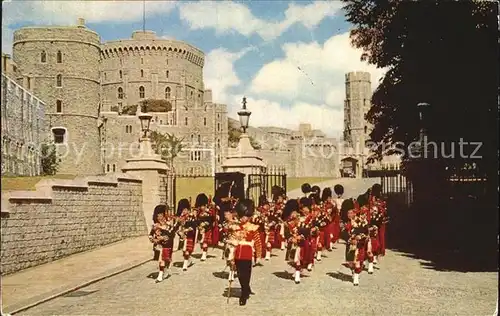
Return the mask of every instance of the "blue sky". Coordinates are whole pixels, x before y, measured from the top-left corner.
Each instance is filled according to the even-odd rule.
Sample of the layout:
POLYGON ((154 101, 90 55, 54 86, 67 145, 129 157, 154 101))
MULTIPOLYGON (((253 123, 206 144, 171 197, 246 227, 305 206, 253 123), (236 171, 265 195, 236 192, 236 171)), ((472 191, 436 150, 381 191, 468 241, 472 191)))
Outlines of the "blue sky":
MULTIPOLYGON (((146 2, 146 29, 155 31, 158 35, 188 42, 205 52, 206 58, 204 73, 205 87, 213 90, 215 102, 228 104, 230 115, 235 117, 243 95, 247 96, 252 114, 250 124, 256 126, 278 126, 296 129, 300 123, 308 123, 332 136, 337 136, 343 127, 344 74, 349 71, 369 71, 372 75, 372 81, 374 88, 383 71, 360 61, 361 52, 351 47, 348 35, 350 25, 345 21, 340 2, 318 2, 301 0, 296 2, 276 1, 224 1, 180 2, 156 1, 146 2)), ((129 38, 133 31, 143 29, 143 1, 98 1, 12 1, 3 4, 2 51, 10 53, 12 43, 12 31, 20 27, 34 25, 74 25, 78 17, 85 17, 87 27, 99 33, 103 41, 129 38)))

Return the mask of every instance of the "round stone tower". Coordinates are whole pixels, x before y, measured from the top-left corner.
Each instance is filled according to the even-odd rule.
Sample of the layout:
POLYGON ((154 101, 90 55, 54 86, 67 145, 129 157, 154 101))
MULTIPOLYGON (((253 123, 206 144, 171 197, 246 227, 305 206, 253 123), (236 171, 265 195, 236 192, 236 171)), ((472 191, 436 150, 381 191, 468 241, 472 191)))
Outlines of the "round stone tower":
POLYGON ((17 65, 21 74, 32 78, 30 84, 34 94, 46 103, 46 120, 48 127, 48 140, 52 139, 57 145, 59 157, 59 164, 58 173, 67 174, 102 174, 100 140, 98 121, 100 109, 100 38, 97 33, 85 27, 83 19, 79 19, 77 26, 24 27, 14 32, 13 58, 17 65))
POLYGON ((344 110, 345 140, 351 143, 351 146, 356 147, 356 145, 361 146, 368 138, 371 128, 370 124, 365 120, 365 116, 368 112, 371 106, 371 99, 372 93, 370 75, 368 72, 356 71, 358 72, 350 72, 345 75, 345 80, 346 98, 344 110))

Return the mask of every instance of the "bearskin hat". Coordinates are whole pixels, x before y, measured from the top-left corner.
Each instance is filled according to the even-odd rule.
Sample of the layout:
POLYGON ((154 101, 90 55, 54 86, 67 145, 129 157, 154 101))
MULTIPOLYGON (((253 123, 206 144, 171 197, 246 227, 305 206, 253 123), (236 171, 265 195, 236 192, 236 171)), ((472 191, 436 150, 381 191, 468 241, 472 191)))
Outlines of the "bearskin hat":
POLYGON ((283 220, 287 220, 294 211, 299 211, 299 204, 297 200, 295 199, 290 199, 292 200, 288 200, 285 205, 283 210, 282 217, 283 220))
POLYGON ((374 196, 378 198, 380 198, 382 194, 382 186, 379 184, 377 183, 372 186, 371 191, 372 196, 374 196))
POLYGON ((344 187, 342 185, 338 184, 334 186, 334 191, 337 196, 342 196, 344 193, 344 187))
POLYGON ((312 186, 311 191, 313 193, 318 195, 318 197, 321 193, 321 190, 319 186, 315 185, 316 186, 312 186))
POLYGON ((310 208, 312 204, 312 203, 311 199, 307 197, 304 197, 299 200, 299 204, 302 209, 302 207, 306 207, 310 208))
POLYGON ((332 192, 331 188, 327 187, 325 189, 324 187, 322 194, 321 199, 323 202, 327 201, 327 199, 332 197, 332 192))
POLYGON ((352 199, 348 199, 344 200, 341 206, 341 218, 343 222, 347 221, 347 214, 349 210, 351 210, 355 209, 355 207, 353 199, 351 198, 352 199))
POLYGON ((199 207, 208 205, 209 200, 208 199, 207 195, 203 193, 201 193, 196 197, 195 206, 197 208, 199 207))
POLYGON ((266 196, 265 195, 261 195, 259 198, 259 207, 261 207, 265 205, 269 205, 269 203, 266 196))
POLYGON ((179 216, 181 216, 183 210, 186 209, 190 210, 191 207, 190 204, 189 200, 184 198, 185 199, 181 199, 178 203, 177 211, 176 215, 179 216))
POLYGON ((356 200, 358 203, 359 207, 361 207, 367 205, 369 203, 369 199, 367 195, 366 196, 366 192, 365 194, 359 195, 356 200))
POLYGON ((317 205, 321 204, 321 199, 319 195, 319 194, 314 193, 309 196, 309 200, 311 201, 311 204, 315 204, 317 205))
POLYGON ((157 223, 157 218, 158 214, 164 214, 167 210, 167 206, 163 204, 162 204, 155 206, 153 213, 153 222, 156 223, 157 223))
POLYGON ((312 190, 311 185, 309 183, 305 183, 301 185, 301 189, 302 193, 307 194, 311 192, 312 190))
POLYGON ((250 199, 243 199, 238 202, 235 207, 235 210, 237 214, 240 218, 244 216, 250 217, 253 216, 255 208, 254 202, 250 199))

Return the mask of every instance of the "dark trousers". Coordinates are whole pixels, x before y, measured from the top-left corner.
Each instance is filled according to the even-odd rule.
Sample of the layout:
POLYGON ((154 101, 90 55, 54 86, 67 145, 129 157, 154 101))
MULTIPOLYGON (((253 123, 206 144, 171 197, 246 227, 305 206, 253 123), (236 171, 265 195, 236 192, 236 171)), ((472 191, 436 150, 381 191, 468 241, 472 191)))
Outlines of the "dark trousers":
POLYGON ((250 283, 252 268, 252 261, 250 260, 235 260, 235 263, 239 281, 241 288, 241 298, 243 298, 248 299, 250 295, 251 292, 250 283))

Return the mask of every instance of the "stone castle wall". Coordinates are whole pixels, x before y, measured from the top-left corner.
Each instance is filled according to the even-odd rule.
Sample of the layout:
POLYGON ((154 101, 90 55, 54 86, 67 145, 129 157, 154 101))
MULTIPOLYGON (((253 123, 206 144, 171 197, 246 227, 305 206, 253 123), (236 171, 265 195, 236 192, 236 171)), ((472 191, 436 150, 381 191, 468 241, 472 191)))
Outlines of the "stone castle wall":
POLYGON ((43 180, 37 184, 37 191, 21 191, 6 193, 2 195, 1 240, 1 259, 2 275, 7 274, 62 258, 69 255, 89 250, 127 238, 146 234, 146 225, 142 205, 142 181, 125 174, 89 177, 72 180, 43 180))
POLYGON ((41 171, 40 156, 42 148, 42 144, 45 140, 46 135, 44 109, 45 111, 45 104, 31 93, 18 84, 12 79, 2 73, 1 116, 2 120, 1 124, 2 146, 2 175, 11 175, 34 176, 39 175, 41 171))
POLYGON ((19 69, 20 73, 31 78, 33 92, 47 104, 46 115, 49 130, 55 130, 62 134, 63 138, 55 138, 60 156, 58 173, 77 174, 99 174, 102 170, 98 156, 100 152, 100 143, 98 123, 100 100, 100 39, 99 35, 83 26, 74 26, 70 27, 29 27, 16 30, 14 34, 13 53, 13 58, 19 69))

